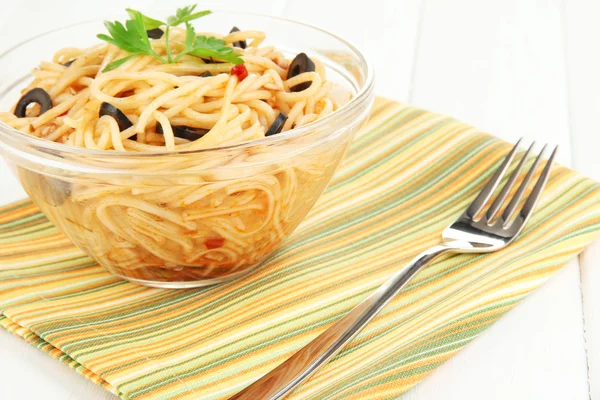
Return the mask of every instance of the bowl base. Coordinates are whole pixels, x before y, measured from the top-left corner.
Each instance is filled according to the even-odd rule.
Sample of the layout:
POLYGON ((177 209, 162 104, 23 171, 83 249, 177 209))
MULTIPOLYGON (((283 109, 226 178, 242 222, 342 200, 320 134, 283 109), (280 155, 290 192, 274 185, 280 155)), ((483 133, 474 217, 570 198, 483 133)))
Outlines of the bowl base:
POLYGON ((114 274, 121 278, 130 282, 144 286, 156 288, 171 289, 186 289, 210 286, 227 282, 243 276, 255 269, 253 268, 248 268, 248 269, 224 277, 209 279, 194 281, 184 281, 166 282, 145 280, 127 277, 119 274, 114 274))

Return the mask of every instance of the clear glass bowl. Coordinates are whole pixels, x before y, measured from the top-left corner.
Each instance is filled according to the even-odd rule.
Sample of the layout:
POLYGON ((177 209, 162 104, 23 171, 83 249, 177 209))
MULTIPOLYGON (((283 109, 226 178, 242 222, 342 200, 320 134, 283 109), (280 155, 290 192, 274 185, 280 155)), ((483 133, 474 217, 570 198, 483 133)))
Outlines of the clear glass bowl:
MULTIPOLYGON (((325 66, 328 78, 352 91, 353 99, 334 113, 306 126, 250 143, 197 151, 143 154, 128 154, 71 147, 37 138, 0 123, 0 151, 32 199, 41 209, 75 244, 112 273, 130 281, 150 286, 172 288, 187 288, 220 283, 242 275, 263 262, 299 224, 324 190, 353 136, 366 121, 373 98, 373 69, 357 49, 345 41, 323 30, 293 21, 260 15, 228 12, 216 12, 201 20, 203 31, 228 32, 232 25, 266 31, 268 44, 275 45, 292 58, 299 50, 318 57, 325 66)), ((20 90, 30 78, 29 72, 42 60, 50 60, 54 52, 62 47, 87 47, 97 42, 95 35, 103 30, 102 21, 91 21, 52 31, 18 45, 0 57, 0 110, 9 110, 20 96, 20 90)))

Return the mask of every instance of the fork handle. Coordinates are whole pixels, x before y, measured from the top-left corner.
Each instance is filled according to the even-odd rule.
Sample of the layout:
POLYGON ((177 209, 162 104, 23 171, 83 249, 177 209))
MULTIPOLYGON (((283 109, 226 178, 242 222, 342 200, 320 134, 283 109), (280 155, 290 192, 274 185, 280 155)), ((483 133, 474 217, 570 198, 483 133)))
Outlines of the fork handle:
POLYGON ((306 380, 320 367, 325 364, 341 350, 359 333, 406 284, 417 272, 435 258, 453 249, 450 245, 439 245, 422 252, 401 270, 396 273, 372 294, 360 303, 347 314, 277 367, 228 400, 272 400, 281 399, 288 395, 292 390, 306 380))

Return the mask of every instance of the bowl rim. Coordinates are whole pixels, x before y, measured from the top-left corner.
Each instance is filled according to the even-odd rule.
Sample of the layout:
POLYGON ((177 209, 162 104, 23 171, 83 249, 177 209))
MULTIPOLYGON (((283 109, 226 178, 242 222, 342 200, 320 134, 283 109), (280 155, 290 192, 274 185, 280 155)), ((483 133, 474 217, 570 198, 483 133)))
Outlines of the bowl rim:
MULTIPOLYGON (((264 18, 281 21, 310 28, 323 33, 339 41, 358 57, 364 70, 365 79, 355 96, 346 104, 339 109, 324 117, 302 127, 293 129, 280 134, 238 144, 210 147, 201 149, 158 152, 116 152, 104 150, 98 150, 66 145, 62 143, 45 140, 18 130, 1 121, 0 122, 0 136, 6 136, 19 142, 24 145, 30 145, 41 151, 55 154, 59 153, 80 156, 122 157, 149 158, 182 155, 189 155, 212 152, 250 148, 257 146, 272 145, 289 139, 293 139, 318 130, 336 120, 345 120, 341 117, 350 115, 362 105, 369 101, 374 85, 374 69, 372 64, 356 46, 347 40, 329 31, 314 25, 283 17, 260 13, 212 9, 212 14, 237 14, 264 18)), ((12 52, 32 41, 46 35, 82 25, 103 21, 111 17, 95 18, 55 28, 33 36, 18 43, 0 54, 0 62, 12 52)), ((357 118, 362 112, 358 111, 356 113, 357 118)), ((4 144, 14 148, 14 146, 4 142, 4 144)))

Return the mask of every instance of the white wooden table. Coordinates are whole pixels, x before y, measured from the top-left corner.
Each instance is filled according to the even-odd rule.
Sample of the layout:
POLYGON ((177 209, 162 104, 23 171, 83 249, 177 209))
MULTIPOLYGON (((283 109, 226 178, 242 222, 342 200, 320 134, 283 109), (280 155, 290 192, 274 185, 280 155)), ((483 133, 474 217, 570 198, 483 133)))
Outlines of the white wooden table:
MULTIPOLYGON (((600 134, 596 120, 600 114, 600 2, 593 0, 397 0, 343 1, 306 0, 300 1, 232 0, 218 4, 204 3, 199 7, 245 10, 288 17, 321 26, 352 41, 372 59, 376 69, 378 94, 455 116, 510 141, 522 136, 561 144, 560 161, 600 181, 600 134)), ((412 400, 439 399, 514 399, 579 400, 600 398, 600 242, 597 242, 477 340, 403 397, 412 400)), ((3 399, 110 399, 114 397, 61 364, 4 331, 0 331, 0 376, 3 382, 3 399)), ((153 5, 166 6, 162 1, 78 0, 28 1, 0 0, 0 52, 32 35, 75 22, 120 12, 125 6, 149 10, 153 5)), ((0 164, 0 205, 24 197, 24 193, 4 164, 0 164)), ((167 2, 174 8, 192 0, 167 2)))

